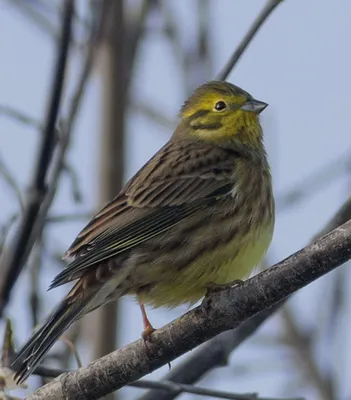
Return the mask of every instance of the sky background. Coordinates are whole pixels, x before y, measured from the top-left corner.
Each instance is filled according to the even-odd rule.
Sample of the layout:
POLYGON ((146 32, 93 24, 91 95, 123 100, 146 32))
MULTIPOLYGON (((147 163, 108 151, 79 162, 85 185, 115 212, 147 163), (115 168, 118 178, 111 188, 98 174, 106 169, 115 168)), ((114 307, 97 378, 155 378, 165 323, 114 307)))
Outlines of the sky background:
MULTIPOLYGON (((269 18, 228 79, 270 105, 262 115, 266 146, 272 167, 277 205, 276 229, 269 253, 269 261, 276 262, 302 247, 328 220, 349 195, 351 164, 347 157, 350 152, 351 56, 349 39, 351 35, 351 2, 347 0, 332 1, 310 0, 285 0, 269 18), (299 186, 312 188, 312 194, 287 208, 282 200, 288 191, 299 186), (315 187, 310 183, 309 176, 323 170, 315 187)), ((41 121, 46 110, 55 52, 52 39, 34 26, 7 1, 0 0, 0 106, 11 106, 41 121)), ((275 317, 234 353, 229 366, 214 370, 200 383, 204 386, 215 387, 235 392, 258 392, 261 396, 308 395, 308 399, 317 399, 315 392, 299 382, 291 351, 282 345, 273 345, 282 328, 281 318, 275 317)), ((64 174, 51 214, 60 214, 93 210, 97 205, 99 182, 100 105, 101 95, 100 77, 98 67, 92 76, 76 126, 68 158, 78 177, 83 199, 81 204, 74 204, 70 180, 64 174)), ((148 102, 175 123, 178 110, 186 97, 181 71, 165 38, 152 33, 142 42, 132 84, 131 96, 135 101, 148 102)), ((265 2, 260 0, 211 0, 209 25, 213 56, 213 69, 211 79, 219 72, 265 2)), ((25 192, 32 175, 40 135, 36 130, 2 114, 0 109, 0 156, 25 192)), ((154 123, 131 107, 127 117, 126 181, 170 138, 171 130, 154 123)), ((345 286, 350 284, 350 272, 343 267, 294 295, 291 306, 306 330, 324 324, 333 280, 343 272, 345 286)), ((52 261, 51 253, 62 254, 86 222, 82 221, 51 226, 47 231, 47 242, 44 267, 40 278, 41 292, 41 316, 45 316, 66 291, 59 289, 46 293, 45 289, 61 267, 52 261)), ((341 398, 350 392, 351 385, 347 377, 351 373, 350 314, 347 295, 334 346, 327 352, 316 349, 316 359, 327 368, 331 364, 337 380, 341 398)), ((26 312, 29 293, 29 275, 27 269, 17 282, 7 314, 13 320, 17 344, 22 344, 31 332, 30 320, 26 312)), ((139 338, 142 326, 138 308, 130 298, 122 299, 121 346, 139 338)), ((181 21, 184 43, 194 40, 196 16, 195 0, 167 1, 181 21)), ((18 202, 0 174, 0 227, 18 208, 18 202)), ((161 309, 148 311, 154 326, 161 326, 187 310, 181 307, 171 311, 161 309)), ((69 100, 79 69, 79 57, 72 52, 65 98, 69 100)), ((135 399, 140 391, 123 388, 123 399, 135 399)), ((147 378, 156 379, 168 371, 166 366, 147 378)), ((85 363, 89 361, 89 352, 82 345, 81 354, 85 363)), ((159 24, 158 18, 150 18, 148 25, 159 24)), ((31 378, 32 389, 38 380, 31 378)), ((182 399, 192 399, 196 397, 185 395, 182 399)), ((54 24, 57 20, 47 11, 54 24)), ((194 75, 194 86, 200 83, 194 75)), ((128 6, 139 3, 134 0, 128 6)), ((78 4, 84 8, 83 0, 78 4)))

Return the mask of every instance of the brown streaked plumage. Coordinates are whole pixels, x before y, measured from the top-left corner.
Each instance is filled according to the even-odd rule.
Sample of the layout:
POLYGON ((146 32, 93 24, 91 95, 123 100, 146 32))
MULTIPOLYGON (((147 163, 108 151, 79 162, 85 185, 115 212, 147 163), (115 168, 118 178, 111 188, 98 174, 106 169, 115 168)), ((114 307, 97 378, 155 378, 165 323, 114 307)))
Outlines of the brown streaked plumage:
POLYGON ((274 221, 274 205, 269 168, 263 144, 258 115, 266 106, 238 87, 224 82, 211 82, 199 88, 180 110, 180 122, 172 137, 106 207, 102 209, 80 233, 66 253, 72 261, 53 281, 51 288, 73 281, 78 281, 46 322, 32 337, 21 351, 14 365, 21 364, 16 378, 21 382, 30 374, 56 340, 70 324, 92 310, 108 302, 127 294, 136 295, 141 306, 146 333, 150 334, 153 329, 146 316, 144 304, 172 307, 182 303, 194 303, 202 297, 211 283, 222 284, 247 276, 265 253, 272 236, 274 221))

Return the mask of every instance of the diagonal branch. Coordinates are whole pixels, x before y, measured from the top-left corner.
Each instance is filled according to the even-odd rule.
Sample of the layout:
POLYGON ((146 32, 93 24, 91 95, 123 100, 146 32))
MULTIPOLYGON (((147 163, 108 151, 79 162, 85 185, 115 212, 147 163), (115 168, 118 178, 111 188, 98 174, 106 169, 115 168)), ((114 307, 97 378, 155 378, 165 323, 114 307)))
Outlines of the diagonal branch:
POLYGON ((264 271, 240 285, 233 286, 214 293, 205 299, 202 305, 190 311, 181 317, 155 332, 152 337, 152 342, 146 347, 142 340, 137 341, 73 372, 63 374, 38 390, 27 399, 39 399, 56 400, 69 398, 98 399, 134 381, 155 370, 222 332, 239 326, 251 317, 279 303, 298 290, 334 269, 351 258, 351 220, 313 243, 272 267, 264 271))
POLYGON ((239 44, 234 52, 226 64, 217 76, 215 80, 226 80, 228 76, 244 52, 252 41, 259 30, 267 19, 279 4, 283 2, 283 0, 268 0, 266 4, 259 14, 242 40, 239 44))
POLYGON ((3 312, 4 308, 9 300, 11 291, 21 272, 34 242, 33 233, 33 228, 40 211, 41 205, 45 198, 46 192, 46 181, 49 168, 52 159, 55 142, 57 140, 55 128, 60 106, 64 82, 65 73, 68 56, 71 34, 71 29, 74 6, 74 0, 66 0, 64 10, 62 16, 62 29, 61 36, 58 46, 58 54, 52 86, 51 94, 44 132, 41 143, 38 157, 28 195, 25 211, 10 251, 6 259, 7 263, 3 266, 2 279, 0 283, 0 316, 3 312))
MULTIPOLYGON (((259 397, 257 393, 236 393, 226 392, 219 390, 214 390, 196 386, 193 385, 181 384, 166 380, 157 381, 142 379, 128 384, 129 387, 144 389, 151 389, 155 390, 155 395, 153 399, 160 400, 163 393, 166 393, 175 397, 178 395, 185 393, 197 394, 206 397, 213 397, 217 399, 246 400, 305 400, 299 397, 279 399, 279 398, 268 398, 259 397)), ((35 370, 35 374, 42 377, 54 378, 68 371, 66 371, 40 366, 35 370)))

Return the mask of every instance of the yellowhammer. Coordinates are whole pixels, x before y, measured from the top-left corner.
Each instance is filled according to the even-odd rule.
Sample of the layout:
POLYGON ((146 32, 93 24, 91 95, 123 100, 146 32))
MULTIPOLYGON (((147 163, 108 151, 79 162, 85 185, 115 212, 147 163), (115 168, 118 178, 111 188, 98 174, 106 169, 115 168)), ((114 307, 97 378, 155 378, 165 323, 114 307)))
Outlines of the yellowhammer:
POLYGON ((193 303, 203 297, 211 284, 224 284, 248 276, 267 250, 272 237, 274 222, 274 201, 272 193, 270 169, 266 158, 259 115, 268 104, 254 99, 250 94, 236 86, 225 82, 209 82, 198 88, 181 109, 179 123, 172 137, 126 185, 116 197, 96 215, 80 233, 66 253, 73 260, 53 281, 51 288, 73 281, 77 281, 71 290, 49 317, 46 322, 30 339, 20 352, 14 365, 20 363, 16 379, 21 382, 27 378, 61 334, 76 320, 101 305, 128 294, 136 296, 141 307, 146 335, 150 334, 153 329, 145 313, 144 304, 173 307, 183 303, 193 303))

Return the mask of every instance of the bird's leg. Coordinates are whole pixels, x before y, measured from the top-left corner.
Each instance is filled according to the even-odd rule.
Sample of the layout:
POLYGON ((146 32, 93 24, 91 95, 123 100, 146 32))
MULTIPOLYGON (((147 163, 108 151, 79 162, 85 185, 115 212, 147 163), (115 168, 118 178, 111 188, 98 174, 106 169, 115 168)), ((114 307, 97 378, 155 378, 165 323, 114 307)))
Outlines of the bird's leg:
POLYGON ((240 286, 244 281, 237 279, 233 281, 225 284, 209 283, 206 288, 207 290, 205 296, 206 297, 210 295, 212 293, 218 292, 227 288, 232 288, 236 286, 240 286))
POLYGON ((147 316, 144 304, 140 303, 140 301, 139 300, 139 305, 141 310, 143 321, 144 329, 141 335, 144 341, 145 342, 150 340, 151 335, 155 330, 151 324, 147 316))

